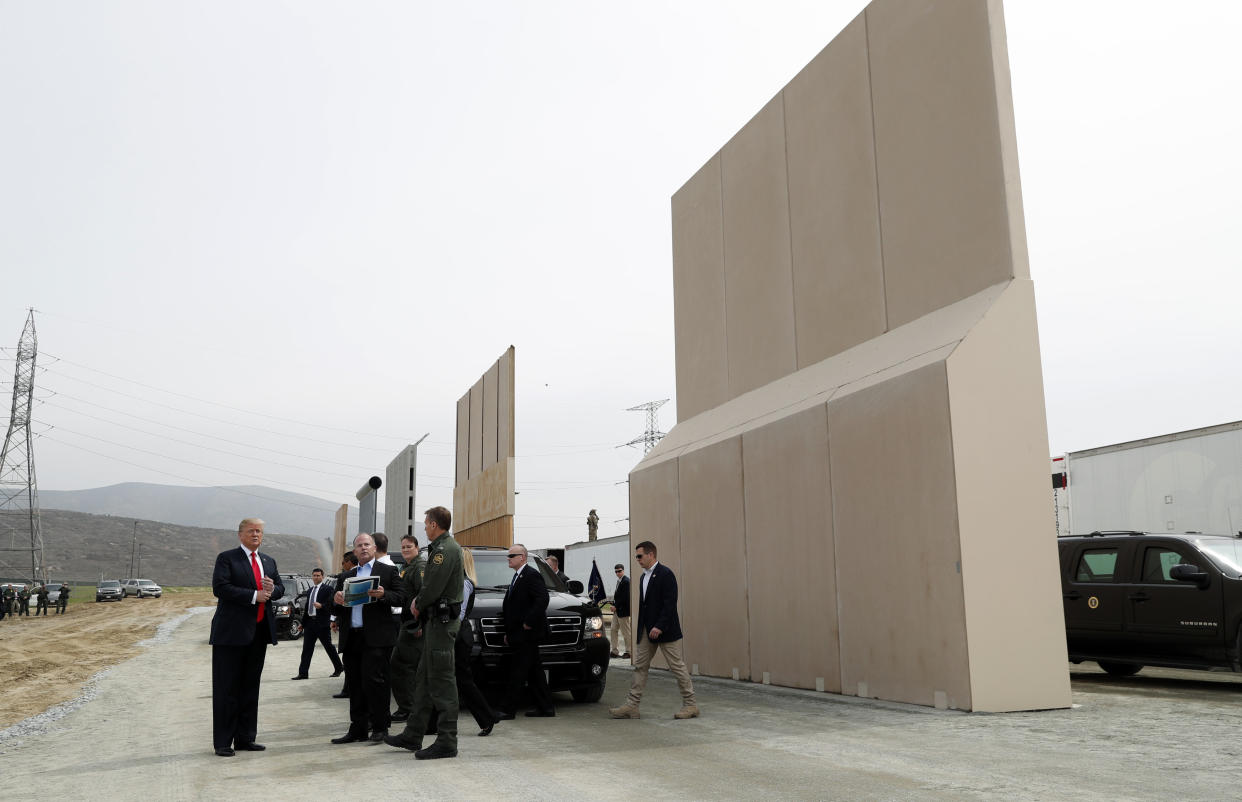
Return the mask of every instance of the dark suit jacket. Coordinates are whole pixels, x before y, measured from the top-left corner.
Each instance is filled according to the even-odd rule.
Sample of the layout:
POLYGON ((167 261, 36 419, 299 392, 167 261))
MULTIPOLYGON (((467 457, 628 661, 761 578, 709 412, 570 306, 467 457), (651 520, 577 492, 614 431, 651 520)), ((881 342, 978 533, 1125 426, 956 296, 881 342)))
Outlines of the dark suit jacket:
POLYGON ((536 568, 528 563, 519 573, 517 579, 506 593, 502 606, 502 613, 506 632, 510 645, 517 645, 532 639, 537 643, 545 638, 549 632, 546 613, 549 602, 549 594, 541 574, 536 568), (529 625, 530 629, 524 629, 523 624, 529 625))
MULTIPOLYGON (((218 554, 213 573, 213 592, 219 601, 211 625, 210 644, 226 646, 248 646, 255 638, 257 606, 251 601, 257 589, 252 566, 245 550, 240 546, 218 554)), ((271 644, 276 644, 276 627, 271 601, 283 597, 284 589, 274 558, 258 552, 264 576, 274 580, 274 589, 265 609, 263 626, 267 626, 271 644)))
POLYGON ((661 631, 660 637, 652 642, 672 642, 683 638, 677 610, 678 589, 674 573, 661 563, 657 563, 648 582, 645 594, 643 593, 641 575, 635 581, 642 598, 639 605, 637 628, 639 641, 647 637, 650 629, 658 627, 661 631))
POLYGON ((619 581, 614 593, 614 614, 620 617, 629 617, 631 613, 631 600, 630 596, 631 588, 630 578, 624 575, 623 578, 619 581))
POLYGON ((333 597, 336 590, 324 580, 318 586, 314 586, 308 591, 306 597, 301 600, 302 610, 305 614, 303 622, 305 627, 309 628, 313 627, 326 630, 330 625, 330 620, 334 606, 333 597), (316 599, 322 606, 317 610, 306 611, 306 606, 315 587, 319 588, 316 599))
MULTIPOLYGON (((371 576, 380 577, 380 586, 385 589, 385 598, 362 606, 362 630, 354 630, 351 625, 353 607, 333 605, 337 624, 341 634, 341 650, 346 650, 360 642, 365 647, 391 647, 395 645, 398 634, 398 623, 390 607, 408 605, 412 600, 404 597, 398 571, 394 566, 372 560, 371 576)), ((356 567, 342 575, 342 580, 336 589, 344 590, 344 580, 357 576, 356 567)))

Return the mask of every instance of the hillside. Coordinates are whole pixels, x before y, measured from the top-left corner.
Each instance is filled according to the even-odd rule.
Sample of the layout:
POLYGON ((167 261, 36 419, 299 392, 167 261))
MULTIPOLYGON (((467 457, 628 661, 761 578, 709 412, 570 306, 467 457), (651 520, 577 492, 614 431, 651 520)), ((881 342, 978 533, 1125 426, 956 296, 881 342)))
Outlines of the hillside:
MULTIPOLYGON (((208 527, 234 530, 240 520, 247 517, 261 517, 265 522, 267 532, 301 535, 316 538, 331 537, 338 505, 316 497, 259 486, 205 487, 176 486, 144 483, 124 483, 104 487, 70 491, 39 490, 41 508, 162 521, 189 527, 208 527)), ((348 532, 356 531, 357 507, 350 506, 348 532)))
MULTIPOLYGON (((45 558, 51 581, 94 582, 101 578, 128 578, 136 519, 138 540, 141 550, 141 576, 166 585, 209 585, 216 555, 224 549, 238 546, 235 521, 225 529, 185 526, 148 520, 49 509, 43 509, 40 516, 45 558)), ((328 568, 330 526, 321 538, 313 539, 296 535, 266 534, 261 551, 273 556, 282 572, 308 573, 314 566, 328 568)), ((29 554, 7 552, 0 567, 0 579, 26 578, 29 554)))

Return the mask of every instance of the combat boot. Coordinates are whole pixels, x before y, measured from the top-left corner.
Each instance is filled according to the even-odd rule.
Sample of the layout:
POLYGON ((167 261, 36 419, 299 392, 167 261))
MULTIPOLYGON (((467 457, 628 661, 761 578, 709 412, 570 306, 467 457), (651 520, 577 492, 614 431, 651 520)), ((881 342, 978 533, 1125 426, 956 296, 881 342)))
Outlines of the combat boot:
POLYGON ((686 704, 678 712, 673 715, 675 719, 681 720, 699 717, 700 712, 696 705, 692 704, 686 704))
POLYGON ((610 708, 609 712, 612 718, 617 719, 640 719, 639 707, 628 703, 622 706, 614 708, 610 708))

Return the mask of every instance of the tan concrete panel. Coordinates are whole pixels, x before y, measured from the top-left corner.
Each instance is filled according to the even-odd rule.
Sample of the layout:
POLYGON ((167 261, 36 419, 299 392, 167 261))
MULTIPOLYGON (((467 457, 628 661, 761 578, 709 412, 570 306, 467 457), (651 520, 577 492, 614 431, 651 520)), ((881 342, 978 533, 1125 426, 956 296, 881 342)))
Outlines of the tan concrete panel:
POLYGON ((1006 193, 1006 206, 1010 236, 1014 278, 1030 279, 1029 262, 1019 171, 1016 129, 1003 7, 1002 0, 987 0, 990 23, 991 45, 997 102, 997 115, 1006 193))
POLYGON ((793 285, 790 246, 789 192, 786 174, 783 100, 777 95, 725 145, 720 154, 723 206, 725 285, 725 323, 728 348, 728 396, 733 397, 794 371, 797 365, 793 313, 793 285))
POLYGON ((454 530, 454 537, 461 545, 474 546, 495 546, 508 548, 514 541, 513 535, 514 531, 513 516, 505 516, 459 531, 454 530))
POLYGON ((348 526, 348 504, 341 504, 335 512, 334 520, 333 541, 333 558, 332 567, 339 565, 340 557, 348 546, 350 539, 347 532, 348 526))
POLYGON ((678 577, 680 606, 686 661, 698 665, 701 673, 717 676, 745 678, 750 677, 749 626, 741 438, 735 438, 690 453, 678 459, 682 565, 678 577))
MULTIPOLYGON (((515 458, 506 458, 503 462, 495 463, 457 488, 461 493, 461 506, 456 508, 455 517, 460 527, 467 528, 513 513, 514 468, 515 458)), ((459 497, 455 491, 454 499, 456 504, 459 497)))
POLYGON ((949 707, 971 709, 957 523, 956 496, 945 365, 936 363, 828 403, 828 416, 839 613, 842 693, 928 705, 936 705, 938 692, 949 707))
POLYGON ((885 283, 889 327, 898 325, 1014 276, 1009 197, 1000 131, 990 7, 986 0, 876 0, 865 10, 872 87, 885 283))
POLYGON ((727 349, 725 326, 724 245, 721 200, 720 158, 718 154, 699 170, 672 198, 672 224, 676 342, 677 420, 685 420, 726 400, 729 396, 727 349))
POLYGON ((456 432, 456 479, 455 484, 460 485, 469 478, 469 425, 470 418, 469 391, 457 401, 456 432))
POLYGON ((798 368, 808 366, 886 331, 886 320, 867 53, 865 20, 861 14, 791 81, 784 90, 794 302, 798 368))
POLYGON ((497 446, 498 459, 515 456, 515 429, 514 425, 515 405, 514 373, 515 367, 515 349, 511 345, 499 361, 498 405, 499 403, 497 446))
POLYGON ((1018 280, 1011 287, 947 361, 963 575, 973 709, 979 711, 1007 711, 1069 707, 1070 693, 1055 527, 1046 478, 1048 446, 1033 286, 1029 280, 1018 280))
POLYGON ((497 445, 500 410, 498 401, 499 381, 499 360, 483 375, 482 453, 482 467, 486 469, 497 462, 497 445))
POLYGON ((830 493, 827 415, 826 406, 822 404, 745 434, 742 439, 746 538, 745 555, 749 609, 751 659, 750 677, 761 682, 767 672, 770 683, 840 693, 839 637, 836 604, 836 568, 830 493), (791 616, 791 607, 813 614, 791 616))
POLYGON ((469 461, 469 477, 472 478, 482 472, 483 410, 483 380, 481 376, 470 390, 469 461))

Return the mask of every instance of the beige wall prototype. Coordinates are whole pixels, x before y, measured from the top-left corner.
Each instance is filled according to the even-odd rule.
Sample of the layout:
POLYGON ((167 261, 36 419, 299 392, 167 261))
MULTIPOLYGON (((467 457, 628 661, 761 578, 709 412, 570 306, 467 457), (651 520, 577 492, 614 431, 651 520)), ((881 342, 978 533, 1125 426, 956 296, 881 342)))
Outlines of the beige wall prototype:
POLYGON ((676 193, 672 201, 678 424, 631 474, 631 542, 651 539, 679 576, 686 659, 705 674, 967 710, 996 711, 1066 707, 1070 700, 1052 515, 1046 492, 1047 439, 1033 289, 1029 281, 1002 10, 999 0, 875 0, 676 193))
POLYGON ((348 504, 343 504, 336 510, 334 521, 333 550, 333 563, 325 571, 338 565, 345 550, 352 547, 352 538, 348 538, 347 532, 348 520, 348 504))
POLYGON ((456 482, 453 494, 453 529, 458 542, 469 545, 508 547, 513 542, 514 488, 514 349, 511 345, 457 403, 456 482))

